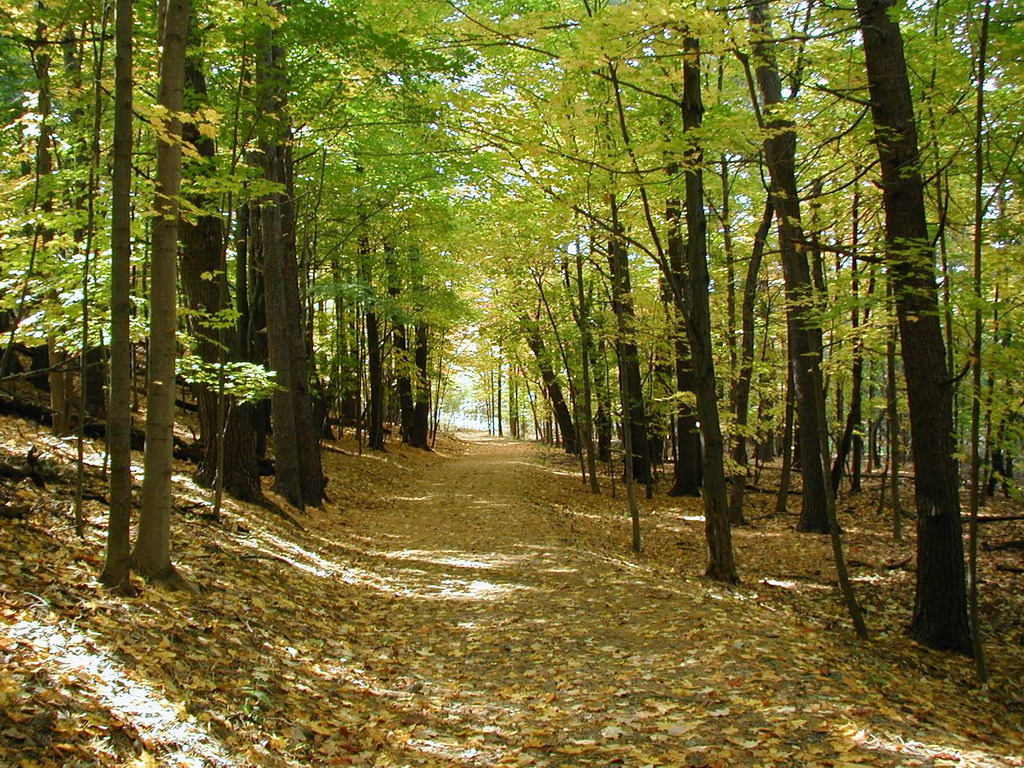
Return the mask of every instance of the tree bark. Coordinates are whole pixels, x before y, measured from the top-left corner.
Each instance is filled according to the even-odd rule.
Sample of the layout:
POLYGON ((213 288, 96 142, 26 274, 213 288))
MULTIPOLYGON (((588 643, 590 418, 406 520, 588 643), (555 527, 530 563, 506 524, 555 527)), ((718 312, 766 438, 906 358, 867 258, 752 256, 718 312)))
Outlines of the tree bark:
POLYGON ((612 214, 613 230, 608 243, 608 259, 612 282, 612 302, 614 314, 622 319, 616 342, 616 354, 622 390, 624 394, 623 430, 629 430, 633 480, 649 486, 653 481, 649 451, 647 417, 643 394, 638 349, 635 339, 635 318, 632 300, 632 292, 627 253, 622 226, 619 221, 616 197, 612 195, 610 201, 612 214))
POLYGON ((796 406, 800 432, 800 461, 803 483, 802 507, 798 531, 828 533, 827 500, 819 436, 826 428, 817 404, 819 399, 814 389, 821 386, 821 329, 814 310, 815 295, 806 253, 795 170, 796 136, 792 120, 773 114, 772 108, 783 102, 781 81, 769 44, 772 35, 767 14, 768 0, 756 0, 749 8, 750 21, 755 36, 754 51, 760 62, 755 70, 758 87, 766 113, 765 127, 768 132, 763 142, 764 158, 770 174, 769 194, 778 220, 778 234, 790 322, 789 327, 795 362, 796 406))
MULTIPOLYGON (((666 204, 667 237, 666 242, 670 269, 677 287, 671 290, 673 311, 676 323, 674 335, 676 391, 680 393, 696 393, 693 359, 687 337, 687 325, 680 302, 675 299, 680 287, 686 283, 687 273, 684 264, 687 246, 682 233, 682 208, 679 200, 669 199, 666 204)), ((699 496, 702 482, 702 449, 696 409, 687 404, 679 404, 674 420, 676 447, 672 488, 668 491, 670 496, 699 496)))
POLYGON ((527 343, 535 357, 561 434, 562 444, 566 453, 576 454, 579 449, 576 430, 572 420, 571 414, 562 392, 561 385, 554 370, 545 344, 539 330, 537 322, 524 314, 520 320, 527 343))
POLYGON ((272 397, 272 418, 274 430, 275 489, 296 507, 319 506, 324 497, 324 483, 319 450, 319 430, 315 430, 308 378, 308 363, 295 249, 295 223, 291 176, 290 130, 285 113, 286 76, 284 71, 283 52, 274 40, 274 33, 268 30, 264 34, 257 57, 257 85, 261 92, 260 107, 271 126, 260 142, 260 160, 265 178, 277 186, 262 202, 259 216, 263 257, 268 353, 271 366, 278 374, 278 388, 272 397))
MULTIPOLYGON (((719 420, 711 331, 711 318, 709 301, 710 279, 707 263, 707 241, 701 147, 696 146, 688 151, 685 175, 685 211, 687 227, 686 263, 687 273, 683 286, 688 336, 693 360, 694 380, 703 446, 703 496, 708 557, 705 574, 711 579, 727 583, 739 582, 733 555, 724 470, 724 443, 719 420)), ((684 131, 694 131, 700 128, 704 112, 700 89, 700 52, 698 40, 688 35, 684 40, 684 82, 682 112, 684 131)))
POLYGON ((915 465, 915 501, 917 513, 917 579, 915 605, 909 632, 915 639, 932 648, 972 654, 972 642, 968 617, 958 473, 954 452, 951 375, 947 367, 935 282, 934 250, 929 239, 913 105, 901 33, 892 13, 894 0, 857 0, 878 154, 880 160, 887 247, 886 262, 892 276, 909 404, 912 447, 915 465))
POLYGON ((109 486, 109 506, 104 565, 99 579, 104 586, 122 591, 128 590, 131 561, 130 520, 132 500, 131 449, 131 406, 132 370, 130 330, 131 226, 131 196, 133 132, 133 13, 132 0, 115 0, 115 77, 112 197, 111 205, 110 364, 109 406, 107 412, 110 463, 109 486))
POLYGON ((365 313, 365 325, 369 387, 369 419, 367 427, 368 446, 373 450, 385 450, 384 434, 384 392, 382 346, 380 335, 380 324, 372 293, 372 276, 371 253, 369 243, 365 239, 360 245, 360 268, 361 278, 369 295, 365 313))
POLYGON ((166 135, 157 140, 155 215, 152 226, 149 361, 142 507, 133 557, 134 564, 139 573, 154 580, 173 586, 180 582, 170 559, 170 521, 172 498, 173 443, 177 315, 176 306, 178 216, 181 178, 180 115, 183 106, 184 74, 190 0, 167 0, 158 103, 168 112, 164 124, 166 135))
MULTIPOLYGON (((182 245, 181 262, 181 281, 188 307, 197 314, 189 314, 189 325, 203 363, 212 367, 229 359, 241 359, 235 327, 218 327, 225 323, 217 315, 229 306, 222 217, 205 211, 213 202, 206 195, 190 201, 200 212, 194 219, 183 218, 179 225, 182 245)), ((226 425, 219 416, 218 391, 205 384, 197 384, 197 398, 201 440, 206 449, 196 475, 197 482, 209 488, 214 485, 218 467, 219 432, 224 432, 223 488, 235 498, 245 501, 257 501, 263 498, 256 457, 251 406, 236 404, 227 410, 226 425)), ((207 102, 206 80, 199 42, 195 39, 186 63, 187 98, 189 111, 194 111, 207 102)), ((202 135, 194 121, 183 125, 183 139, 195 147, 198 158, 188 165, 194 174, 210 173, 215 151, 213 139, 202 135)), ((196 37, 193 23, 192 36, 196 37)))
POLYGON ((749 417, 749 405, 755 346, 754 315, 759 273, 768 234, 774 214, 772 203, 767 201, 757 232, 744 283, 740 311, 742 330, 738 364, 739 368, 732 390, 732 399, 735 411, 736 436, 734 441, 732 457, 738 468, 732 479, 730 498, 730 518, 734 523, 744 520, 743 509, 748 462, 746 429, 749 417))

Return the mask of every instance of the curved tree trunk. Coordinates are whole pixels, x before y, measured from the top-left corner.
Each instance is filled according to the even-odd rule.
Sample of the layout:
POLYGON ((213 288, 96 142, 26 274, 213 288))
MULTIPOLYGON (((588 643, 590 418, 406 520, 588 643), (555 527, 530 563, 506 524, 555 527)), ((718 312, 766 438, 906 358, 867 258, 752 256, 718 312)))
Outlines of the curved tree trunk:
POLYGON ((744 283, 740 310, 742 330, 738 374, 733 384, 732 399, 735 411, 736 438, 733 447, 732 458, 739 469, 733 477, 730 495, 730 519, 734 524, 745 520, 743 511, 748 462, 746 429, 749 417, 749 405, 755 346, 754 314, 760 268, 774 211, 770 200, 765 207, 755 240, 744 283))
POLYGON ((528 345, 536 358, 560 433, 563 446, 566 453, 576 454, 579 449, 576 430, 568 406, 565 401, 559 380, 552 366, 551 361, 536 321, 523 314, 520 320, 528 345))

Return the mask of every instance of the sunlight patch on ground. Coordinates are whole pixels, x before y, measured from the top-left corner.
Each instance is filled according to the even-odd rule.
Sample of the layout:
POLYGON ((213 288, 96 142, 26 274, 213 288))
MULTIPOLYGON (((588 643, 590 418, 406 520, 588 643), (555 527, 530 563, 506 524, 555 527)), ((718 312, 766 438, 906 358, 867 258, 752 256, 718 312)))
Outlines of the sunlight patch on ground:
MULTIPOLYGON (((404 569, 394 576, 385 575, 366 569, 338 563, 265 531, 260 536, 265 546, 261 547, 253 543, 248 546, 256 551, 275 548, 274 555, 294 567, 309 574, 323 578, 335 577, 345 583, 360 587, 368 587, 393 596, 407 598, 480 601, 495 600, 514 592, 531 589, 527 586, 514 584, 498 584, 482 580, 472 580, 457 578, 446 578, 436 584, 429 580, 430 574, 422 570, 404 569), (412 577, 421 575, 426 578, 418 584, 412 577)), ((479 567, 473 565, 461 567, 479 567)))
POLYGON ((371 553, 393 560, 410 560, 468 569, 491 570, 515 567, 527 558, 523 556, 514 556, 495 554, 483 554, 473 553, 471 557, 457 550, 435 550, 408 549, 404 550, 371 553))
MULTIPOLYGON (((342 566, 294 543, 268 532, 261 532, 259 536, 263 543, 271 545, 275 550, 274 554, 286 561, 291 565, 310 574, 322 577, 328 577, 344 570, 342 566), (307 562, 300 562, 302 558, 307 562)), ((246 544, 257 553, 264 550, 259 541, 246 544)))
MULTIPOLYGON (((975 749, 963 749, 963 746, 955 746, 948 744, 928 744, 896 734, 888 733, 873 733, 864 728, 858 729, 856 725, 851 724, 840 730, 841 734, 851 740, 851 746, 856 746, 873 752, 884 753, 899 759, 936 765, 969 766, 980 768, 1001 768, 1023 765, 1020 755, 993 753, 975 749)), ((965 738, 966 744, 971 741, 965 738)))
POLYGON ((787 589, 804 590, 832 591, 835 585, 804 579, 796 580, 765 577, 758 580, 759 584, 767 586, 778 587, 787 589))
POLYGON ((239 764, 226 754, 221 746, 180 706, 167 699, 154 687, 132 679, 129 672, 120 664, 93 646, 89 637, 62 622, 52 626, 24 620, 7 627, 6 634, 46 655, 52 676, 65 684, 88 692, 105 708, 138 731, 144 744, 161 751, 166 747, 169 751, 161 756, 168 764, 188 768, 206 768, 210 766, 232 766, 239 764))

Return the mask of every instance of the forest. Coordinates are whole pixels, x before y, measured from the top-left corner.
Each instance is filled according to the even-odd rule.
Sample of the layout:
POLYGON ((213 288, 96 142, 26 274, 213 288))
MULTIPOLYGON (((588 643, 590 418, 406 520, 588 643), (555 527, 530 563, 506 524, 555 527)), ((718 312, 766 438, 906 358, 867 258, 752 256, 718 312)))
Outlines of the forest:
POLYGON ((0 1, 0 618, 0 763, 14 765, 1023 765, 1024 519, 1016 461, 1024 441, 1019 275, 1023 263, 1024 13, 1010 0, 749 0, 733 5, 661 0, 157 0, 0 1))

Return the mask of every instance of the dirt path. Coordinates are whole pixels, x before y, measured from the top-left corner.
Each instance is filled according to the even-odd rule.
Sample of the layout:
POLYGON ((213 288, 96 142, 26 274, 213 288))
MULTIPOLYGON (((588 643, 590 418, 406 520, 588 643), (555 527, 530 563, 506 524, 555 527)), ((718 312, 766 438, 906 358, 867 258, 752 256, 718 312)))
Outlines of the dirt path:
POLYGON ((0 527, 0 766, 168 766, 198 768, 341 766, 854 766, 1022 766, 1021 719, 1011 682, 992 692, 970 687, 970 663, 913 649, 897 633, 858 646, 843 622, 823 564, 825 542, 786 531, 785 521, 735 534, 746 583, 729 590, 699 578, 703 563, 698 502, 646 502, 643 513, 648 556, 626 557, 623 500, 585 493, 569 460, 534 445, 476 437, 448 456, 401 449, 355 456, 335 449, 324 454, 332 503, 301 515, 301 530, 262 509, 230 503, 221 522, 198 513, 208 495, 186 482, 189 466, 178 466, 174 560, 199 590, 194 594, 144 588, 138 598, 113 597, 96 584, 105 509, 90 506, 90 538, 78 539, 59 491, 22 489, 41 510, 33 520, 0 527), (786 586, 779 573, 798 572, 786 586))
MULTIPOLYGON (((973 765, 1017 764, 1010 748, 989 750, 960 724, 949 721, 930 704, 923 709, 900 673, 857 649, 845 637, 837 642, 812 631, 784 608, 758 602, 749 592, 724 590, 702 581, 684 582, 643 565, 579 547, 561 507, 567 486, 538 463, 538 448, 525 444, 478 437, 466 454, 415 473, 399 491, 352 518, 355 534, 369 541, 365 553, 385 584, 404 585, 387 612, 382 636, 394 662, 374 671, 386 688, 410 692, 414 724, 395 759, 414 763, 484 765, 743 765, 940 764, 943 759, 973 765)), ((932 687, 925 695, 944 695, 932 687)))

